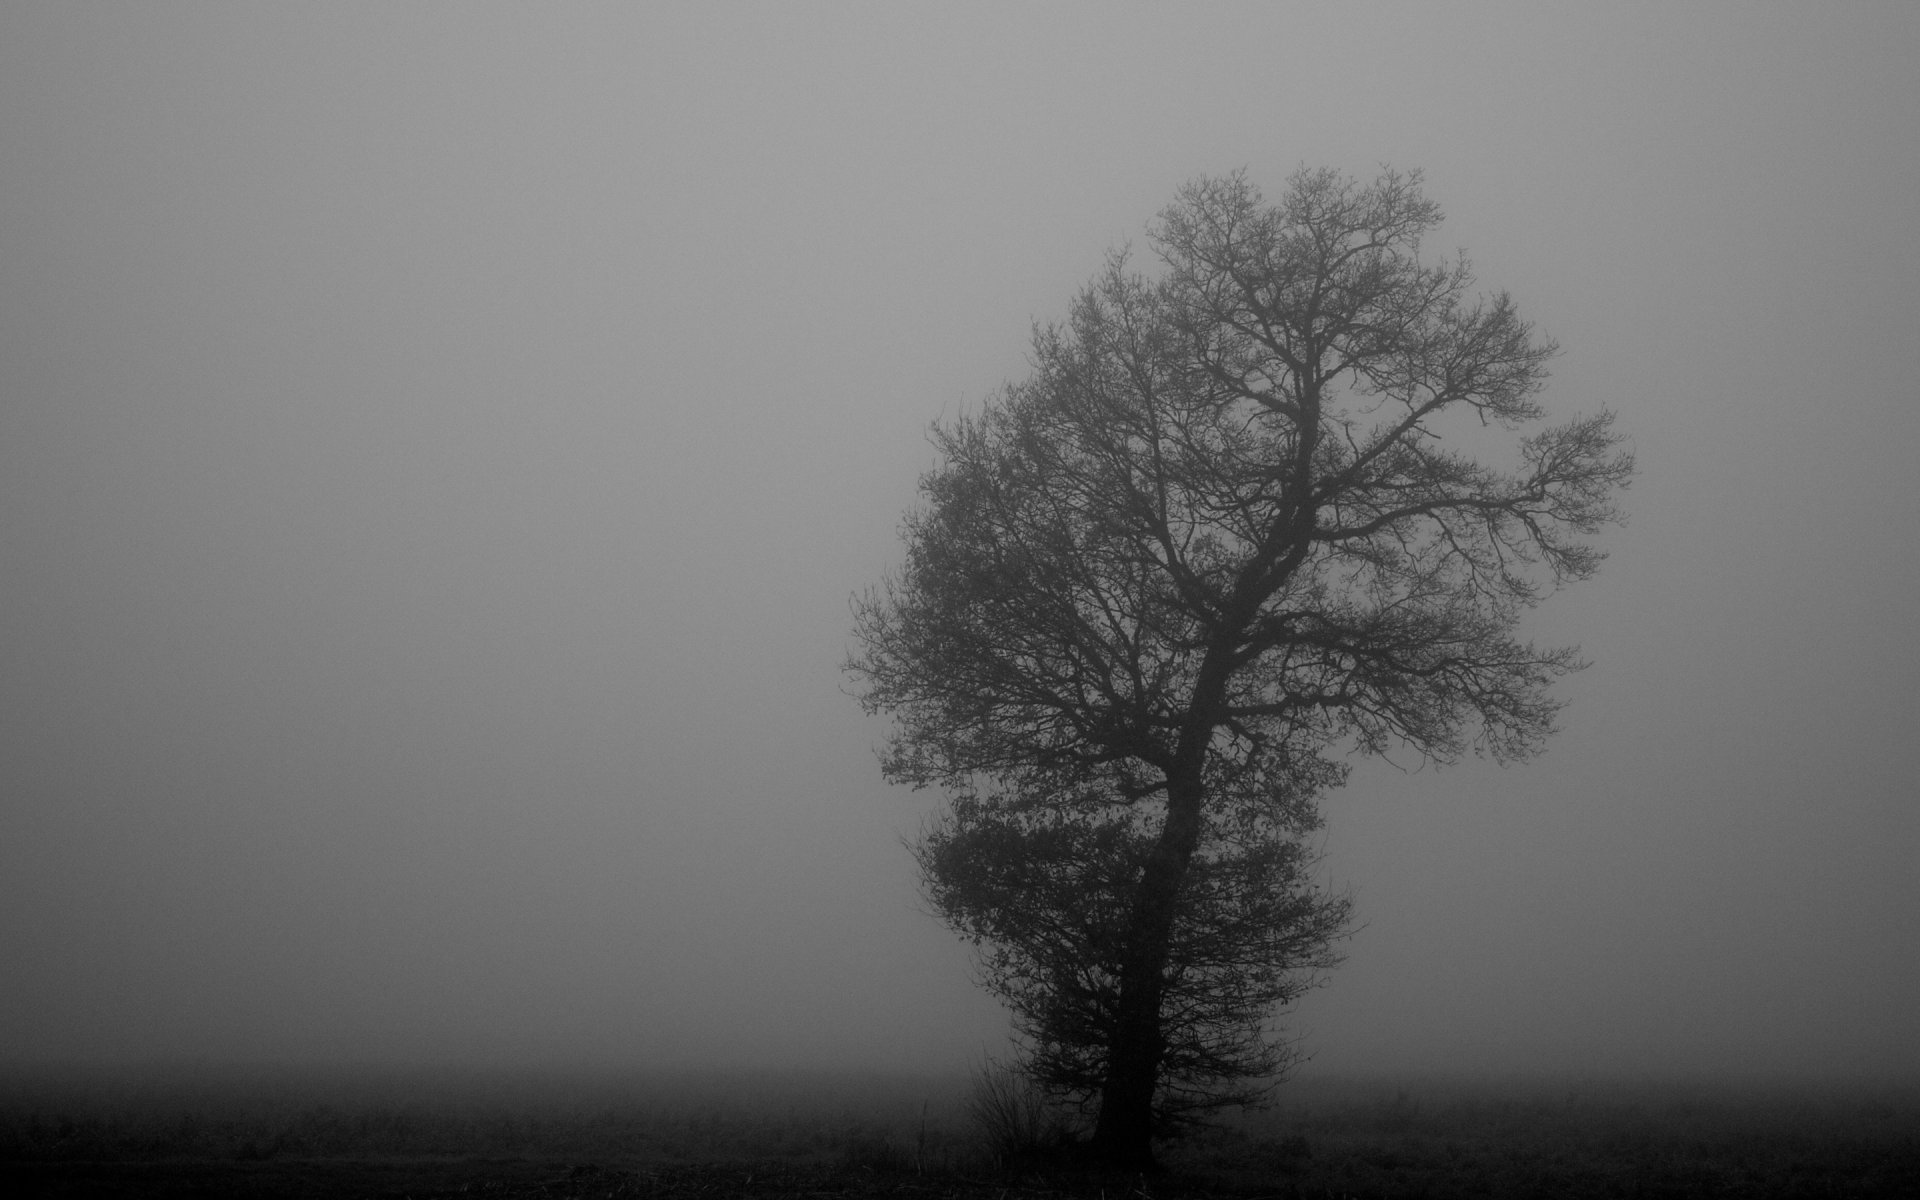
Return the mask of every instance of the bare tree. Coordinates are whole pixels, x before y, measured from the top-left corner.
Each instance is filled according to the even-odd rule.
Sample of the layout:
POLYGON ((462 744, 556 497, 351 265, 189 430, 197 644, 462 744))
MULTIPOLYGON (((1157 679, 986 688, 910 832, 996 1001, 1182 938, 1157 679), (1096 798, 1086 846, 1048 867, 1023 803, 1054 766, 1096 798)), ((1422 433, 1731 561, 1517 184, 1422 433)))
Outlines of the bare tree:
POLYGON ((1162 270, 1147 279, 1116 254, 1059 325, 1035 333, 1032 376, 932 434, 943 461, 921 481, 924 503, 906 517, 904 568, 855 603, 859 648, 850 662, 865 707, 895 719, 882 767, 890 780, 946 787, 960 805, 1074 811, 1092 796, 1137 806, 1151 845, 1131 872, 1093 1145, 1114 1162, 1150 1163, 1156 1101, 1170 1060, 1169 1015, 1181 904, 1192 903, 1208 839, 1250 810, 1279 830, 1311 828, 1317 794, 1344 779, 1346 755, 1400 749, 1443 763, 1471 749, 1510 762, 1535 752, 1554 727, 1550 682, 1581 665, 1573 648, 1539 648, 1514 636, 1519 615, 1562 583, 1591 575, 1603 556, 1584 539, 1616 516, 1612 498, 1633 469, 1604 412, 1544 427, 1537 398, 1554 345, 1534 334, 1505 293, 1478 296, 1465 260, 1424 262, 1419 242, 1442 218, 1413 175, 1387 171, 1367 186, 1325 170, 1299 173, 1271 206, 1242 175, 1191 182, 1150 229, 1162 270))

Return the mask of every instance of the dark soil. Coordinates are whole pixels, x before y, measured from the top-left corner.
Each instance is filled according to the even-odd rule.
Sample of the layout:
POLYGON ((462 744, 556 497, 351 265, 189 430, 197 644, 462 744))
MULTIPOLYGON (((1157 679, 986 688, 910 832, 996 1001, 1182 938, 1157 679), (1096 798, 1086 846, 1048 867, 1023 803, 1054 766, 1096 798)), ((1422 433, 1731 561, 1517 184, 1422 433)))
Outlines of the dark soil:
POLYGON ((623 1087, 328 1083, 311 1081, 33 1080, 0 1076, 0 1197, 304 1198, 897 1197, 1032 1200, 1048 1197, 1276 1200, 1285 1197, 1445 1200, 1449 1198, 1920 1197, 1920 1090, 1566 1085, 1292 1084, 1273 1108, 1164 1147, 1164 1171, 1148 1176, 1096 1172, 1064 1150, 1035 1149, 1007 1170, 988 1166, 979 1139, 933 1087, 810 1079, 674 1080, 623 1087))
POLYGON ((0 1164, 0 1194, 25 1198, 194 1198, 198 1200, 285 1197, 307 1200, 481 1197, 552 1200, 693 1197, 911 1197, 923 1200, 1039 1200, 1050 1197, 1212 1200, 1317 1197, 1386 1198, 1507 1197, 1920 1197, 1920 1158, 1865 1158, 1846 1163, 1806 1161, 1782 1173, 1735 1161, 1647 1163, 1572 1162, 1513 1153, 1478 1156, 1442 1152, 1427 1159, 1378 1149, 1332 1160, 1289 1162, 1255 1156, 1225 1174, 1205 1175, 1173 1170, 1146 1178, 1064 1171, 1016 1176, 811 1163, 607 1164, 485 1159, 330 1159, 262 1161, 62 1162, 0 1164))

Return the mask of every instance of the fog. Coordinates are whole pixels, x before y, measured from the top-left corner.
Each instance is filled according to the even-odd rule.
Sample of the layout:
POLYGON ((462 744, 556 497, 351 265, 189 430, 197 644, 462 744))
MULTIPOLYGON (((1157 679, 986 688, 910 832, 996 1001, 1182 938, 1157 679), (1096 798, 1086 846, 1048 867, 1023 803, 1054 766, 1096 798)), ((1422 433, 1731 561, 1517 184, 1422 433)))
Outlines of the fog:
POLYGON ((1450 218, 1433 248, 1459 247, 1564 349, 1545 399, 1555 414, 1613 407, 1641 465, 1602 575, 1543 606, 1529 633, 1581 645, 1593 668, 1561 684, 1564 732, 1531 764, 1411 771, 1369 762, 1328 802, 1321 871, 1357 898, 1346 962, 1284 1020, 1320 1071, 1902 1079, 1920 1077, 1920 831, 1912 748, 1920 727, 1920 236, 1920 8, 1844 6, 364 6, 8 5, 0 14, 0 1063, 345 1062, 957 1070, 1007 1044, 1007 1018, 975 985, 967 950, 927 911, 902 844, 939 799, 884 785, 872 751, 886 733, 843 692, 850 598, 899 558, 898 522, 932 456, 925 430, 1025 372, 1027 339, 1192 176, 1244 167, 1273 194, 1298 165, 1418 167, 1450 218))

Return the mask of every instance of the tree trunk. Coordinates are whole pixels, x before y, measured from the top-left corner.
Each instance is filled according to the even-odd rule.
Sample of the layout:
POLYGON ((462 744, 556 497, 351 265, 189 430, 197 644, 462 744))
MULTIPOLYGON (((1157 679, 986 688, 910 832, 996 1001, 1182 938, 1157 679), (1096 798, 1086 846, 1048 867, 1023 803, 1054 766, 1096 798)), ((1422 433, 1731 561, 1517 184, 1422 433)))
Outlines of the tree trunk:
POLYGON ((1109 1047, 1107 1074, 1092 1143, 1094 1155, 1113 1165, 1135 1170, 1152 1168, 1153 1100, 1164 1048, 1160 1021, 1164 979, 1177 900, 1200 835, 1202 789, 1197 768, 1181 781, 1169 781, 1167 819, 1137 886, 1130 923, 1127 955, 1121 972, 1115 1029, 1109 1047))

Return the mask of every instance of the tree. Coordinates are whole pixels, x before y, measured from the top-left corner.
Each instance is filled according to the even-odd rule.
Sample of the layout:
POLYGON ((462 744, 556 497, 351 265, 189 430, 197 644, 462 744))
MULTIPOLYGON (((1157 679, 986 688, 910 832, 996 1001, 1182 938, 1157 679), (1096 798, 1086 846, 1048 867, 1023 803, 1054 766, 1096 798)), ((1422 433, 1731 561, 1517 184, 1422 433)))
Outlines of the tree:
MULTIPOLYGON (((921 480, 923 503, 906 517, 904 567, 856 601, 857 653, 849 660, 864 706, 895 721, 881 764, 890 780, 949 789, 960 851, 990 855, 993 826, 1074 832, 1073 815, 1115 802, 1134 809, 1125 861, 1124 915, 1111 945, 1087 954, 1114 962, 1113 1008, 1099 1069, 1095 1150, 1118 1163, 1150 1163, 1157 1094, 1164 1092, 1180 1022, 1181 913, 1239 898, 1210 883, 1208 846, 1252 812, 1274 832, 1311 827, 1318 794, 1344 780, 1348 755, 1402 751, 1443 764, 1472 749, 1506 763, 1534 754, 1554 727, 1550 682, 1581 665, 1573 648, 1539 648, 1515 636, 1519 616, 1560 585, 1592 575, 1603 556, 1585 539, 1617 516, 1612 499, 1633 469, 1604 412, 1544 427, 1538 399, 1554 344, 1535 336, 1506 293, 1478 297, 1465 260, 1424 262, 1419 243, 1442 218, 1413 175, 1386 171, 1369 185, 1327 170, 1300 172, 1271 206, 1241 174, 1187 184, 1149 230, 1162 270, 1148 279, 1117 253, 1074 304, 1067 322, 1036 331, 1031 376, 932 433, 942 461, 921 480)), ((972 918, 964 904, 946 911, 965 932, 972 918)))

